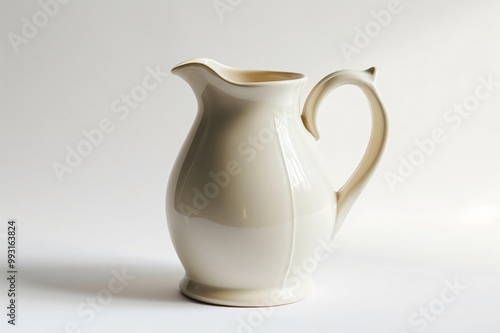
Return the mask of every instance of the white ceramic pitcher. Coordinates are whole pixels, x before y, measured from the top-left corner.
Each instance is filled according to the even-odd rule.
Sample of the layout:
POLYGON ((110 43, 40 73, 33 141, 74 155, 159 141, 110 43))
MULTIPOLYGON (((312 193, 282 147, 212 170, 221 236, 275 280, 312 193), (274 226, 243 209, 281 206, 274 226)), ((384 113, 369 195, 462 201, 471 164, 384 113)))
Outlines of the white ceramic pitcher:
MULTIPOLYGON (((189 133, 173 167, 168 184, 166 205, 169 230, 174 246, 187 274, 180 283, 181 292, 192 298, 209 303, 234 306, 256 306, 286 304, 303 299, 312 291, 313 282, 304 269, 326 255, 327 244, 339 229, 352 205, 375 168, 385 144, 386 134, 386 117, 384 108, 372 83, 375 73, 375 67, 365 71, 343 70, 328 75, 315 86, 306 101, 301 115, 300 108, 300 95, 307 78, 302 74, 287 72, 245 70, 228 67, 209 59, 195 59, 178 64, 171 71, 188 82, 198 100, 198 111, 194 125, 189 133), (333 89, 346 84, 357 85, 367 95, 372 113, 372 128, 367 150, 359 165, 345 185, 336 192, 318 154, 315 142, 319 137, 315 121, 316 113, 321 102, 333 89)), ((189 110, 171 110, 175 113, 189 110)))

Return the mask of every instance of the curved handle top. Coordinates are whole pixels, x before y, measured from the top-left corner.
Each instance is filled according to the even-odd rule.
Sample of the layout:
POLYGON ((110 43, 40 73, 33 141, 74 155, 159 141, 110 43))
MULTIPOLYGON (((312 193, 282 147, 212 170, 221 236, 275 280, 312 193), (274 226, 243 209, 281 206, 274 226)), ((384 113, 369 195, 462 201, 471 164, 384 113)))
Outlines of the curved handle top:
POLYGON ((377 164, 385 145, 387 130, 387 125, 385 109, 372 82, 373 82, 375 75, 376 68, 372 67, 364 71, 350 70, 343 70, 335 72, 326 76, 313 88, 304 105, 302 116, 302 121, 309 132, 318 140, 319 136, 315 120, 318 108, 325 97, 336 88, 348 84, 352 84, 358 86, 368 98, 372 117, 372 121, 371 134, 366 151, 358 166, 344 185, 336 192, 337 206, 336 219, 332 234, 330 238, 336 234, 343 223, 350 209, 373 172, 377 164))

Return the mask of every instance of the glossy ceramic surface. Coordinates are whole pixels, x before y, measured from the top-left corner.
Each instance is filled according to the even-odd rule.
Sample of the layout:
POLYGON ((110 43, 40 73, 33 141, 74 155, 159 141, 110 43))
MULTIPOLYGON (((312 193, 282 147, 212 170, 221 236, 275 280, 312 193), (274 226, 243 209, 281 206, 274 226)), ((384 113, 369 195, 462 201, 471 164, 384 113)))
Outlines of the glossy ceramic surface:
MULTIPOLYGON (((298 73, 242 70, 228 67, 208 59, 194 59, 178 65, 171 71, 188 82, 198 100, 198 113, 194 124, 175 162, 168 184, 166 205, 169 230, 176 251, 186 271, 186 275, 180 284, 181 291, 188 296, 205 302, 235 306, 255 306, 284 304, 297 301, 307 296, 313 289, 312 280, 300 270, 308 261, 317 260, 327 251, 328 243, 342 224, 349 209, 376 165, 384 146, 386 134, 385 112, 373 85, 374 68, 364 71, 345 70, 330 74, 314 87, 307 100, 302 115, 300 108, 300 94, 306 80, 305 76, 298 73), (372 132, 367 150, 359 166, 343 188, 335 193, 314 142, 319 137, 314 118, 321 101, 330 91, 343 84, 358 85, 368 98, 372 112, 372 132)), ((172 110, 172 112, 189 112, 189 110, 172 110)))

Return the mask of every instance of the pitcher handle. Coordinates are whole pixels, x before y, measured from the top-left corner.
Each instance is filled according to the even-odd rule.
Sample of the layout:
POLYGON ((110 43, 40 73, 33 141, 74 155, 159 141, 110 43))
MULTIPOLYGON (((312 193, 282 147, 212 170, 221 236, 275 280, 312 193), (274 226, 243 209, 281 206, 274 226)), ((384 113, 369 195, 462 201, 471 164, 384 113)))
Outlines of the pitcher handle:
POLYGON ((309 132, 318 140, 319 136, 316 124, 316 115, 320 105, 324 98, 336 88, 348 84, 352 84, 358 86, 368 98, 372 117, 372 122, 371 133, 367 148, 362 159, 353 173, 344 185, 336 193, 337 203, 336 220, 330 239, 336 234, 343 223, 350 209, 373 172, 378 162, 386 142, 387 126, 385 109, 372 83, 375 76, 375 68, 372 67, 364 71, 350 70, 343 70, 332 73, 323 78, 312 90, 305 103, 302 115, 302 121, 309 132))

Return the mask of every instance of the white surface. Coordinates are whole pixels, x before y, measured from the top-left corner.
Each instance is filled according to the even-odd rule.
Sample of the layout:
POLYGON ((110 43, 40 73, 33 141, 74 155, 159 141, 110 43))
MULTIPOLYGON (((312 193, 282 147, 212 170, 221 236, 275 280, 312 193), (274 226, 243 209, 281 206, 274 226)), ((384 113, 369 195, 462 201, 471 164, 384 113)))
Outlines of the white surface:
MULTIPOLYGON (((498 332, 500 321, 497 315, 500 292, 500 226, 499 161, 500 86, 455 128, 442 118, 449 108, 473 95, 481 76, 500 81, 498 1, 401 1, 402 10, 349 62, 338 46, 343 42, 352 44, 356 26, 363 28, 373 19, 369 12, 387 8, 388 1, 341 2, 337 1, 243 1, 219 18, 211 1, 138 1, 104 1, 80 1, 62 5, 57 14, 15 53, 6 35, 10 32, 21 33, 22 17, 30 18, 41 9, 37 1, 1 2, 1 87, 0 152, 1 156, 0 233, 5 233, 7 219, 16 218, 19 225, 19 326, 8 326, 2 313, 2 332, 64 332, 66 323, 74 321, 83 332, 239 332, 244 332, 242 320, 256 324, 246 332, 417 332, 421 325, 410 325, 409 318, 418 308, 436 304, 447 282, 456 279, 467 288, 428 324, 427 332, 498 332), (177 290, 182 269, 169 240, 164 210, 165 187, 171 166, 195 115, 195 100, 187 84, 170 74, 123 120, 110 107, 113 101, 142 83, 149 67, 159 66, 165 72, 184 59, 207 56, 230 66, 303 72, 309 77, 303 97, 321 77, 337 69, 378 67, 376 84, 389 113, 390 131, 387 149, 376 173, 355 205, 336 240, 340 247, 314 274, 318 287, 314 296, 295 304, 276 308, 268 316, 254 310, 208 306, 184 299, 177 290), (84 137, 80 131, 97 127, 103 118, 109 118, 115 127, 81 164, 59 182, 50 164, 64 161, 67 146, 75 147, 84 137), (406 158, 416 150, 415 140, 428 139, 436 128, 442 128, 447 137, 414 173, 392 191, 383 174, 397 171, 399 155, 406 158), (108 286, 113 271, 123 267, 136 278, 93 318, 76 314, 77 308, 108 286)), ((328 99, 320 116, 320 147, 339 187, 359 161, 368 138, 369 112, 360 92, 345 86, 328 99)), ((0 284, 0 304, 7 304, 5 279, 0 284)), ((0 258, 5 258, 5 238, 1 238, 3 251, 0 258)))

